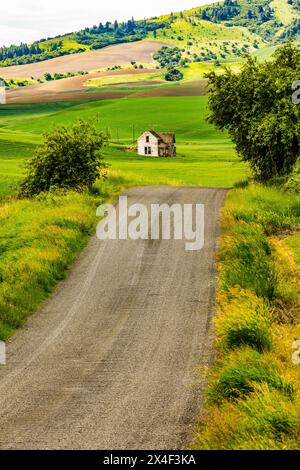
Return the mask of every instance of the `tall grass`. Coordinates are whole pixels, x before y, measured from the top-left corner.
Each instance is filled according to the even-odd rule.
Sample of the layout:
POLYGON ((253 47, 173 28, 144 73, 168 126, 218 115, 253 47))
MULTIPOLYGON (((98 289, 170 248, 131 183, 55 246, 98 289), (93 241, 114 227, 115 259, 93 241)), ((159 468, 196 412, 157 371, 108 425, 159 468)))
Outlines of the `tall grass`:
POLYGON ((273 311, 270 303, 261 298, 257 297, 254 292, 236 287, 230 290, 229 295, 230 301, 226 294, 219 294, 219 298, 220 312, 222 308, 222 315, 218 316, 215 322, 219 336, 219 347, 226 351, 244 346, 250 346, 255 350, 259 352, 270 351, 272 348, 272 337, 270 329, 273 311), (243 304, 243 309, 240 308, 243 304))
POLYGON ((220 404, 226 399, 235 399, 245 397, 255 390, 256 384, 266 384, 271 389, 276 389, 291 400, 295 399, 295 387, 293 383, 283 378, 272 362, 269 361, 269 357, 262 355, 257 352, 247 348, 243 348, 228 356, 228 361, 225 367, 222 365, 217 379, 212 382, 208 392, 208 398, 210 403, 220 404))
POLYGON ((230 192, 222 216, 222 234, 218 257, 220 278, 219 283, 217 312, 215 326, 218 357, 212 372, 208 389, 206 409, 201 418, 192 448, 211 449, 300 449, 300 381, 299 366, 292 363, 292 345, 295 339, 300 337, 300 289, 299 268, 297 264, 297 250, 293 253, 284 239, 300 225, 300 197, 295 194, 286 193, 275 187, 243 184, 230 192))
POLYGON ((12 200, 0 206, 0 340, 7 340, 41 304, 53 290, 59 280, 61 280, 81 249, 85 246, 98 221, 96 217, 96 209, 99 204, 109 199, 124 186, 124 181, 112 179, 101 187, 101 192, 95 189, 94 194, 70 192, 43 195, 31 200, 12 200))

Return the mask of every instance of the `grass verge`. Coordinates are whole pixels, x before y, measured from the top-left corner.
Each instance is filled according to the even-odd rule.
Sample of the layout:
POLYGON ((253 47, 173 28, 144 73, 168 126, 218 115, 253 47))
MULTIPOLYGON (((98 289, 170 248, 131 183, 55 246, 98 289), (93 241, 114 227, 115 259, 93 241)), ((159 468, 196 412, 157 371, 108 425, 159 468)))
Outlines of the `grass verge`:
POLYGON ((120 178, 116 179, 110 178, 109 182, 101 183, 101 190, 96 189, 94 194, 70 192, 64 192, 44 195, 28 200, 9 199, 0 206, 0 340, 7 340, 45 300, 53 290, 59 280, 63 279, 68 268, 86 244, 96 225, 99 220, 95 216, 98 205, 113 198, 127 184, 120 178))
POLYGON ((219 281, 217 312, 215 323, 216 344, 218 355, 210 376, 205 410, 202 414, 192 447, 196 449, 300 449, 300 366, 293 363, 292 358, 294 339, 300 339, 300 288, 297 235, 290 235, 300 224, 300 195, 285 193, 275 187, 268 188, 260 185, 250 185, 230 190, 222 216, 222 234, 218 257, 219 281))

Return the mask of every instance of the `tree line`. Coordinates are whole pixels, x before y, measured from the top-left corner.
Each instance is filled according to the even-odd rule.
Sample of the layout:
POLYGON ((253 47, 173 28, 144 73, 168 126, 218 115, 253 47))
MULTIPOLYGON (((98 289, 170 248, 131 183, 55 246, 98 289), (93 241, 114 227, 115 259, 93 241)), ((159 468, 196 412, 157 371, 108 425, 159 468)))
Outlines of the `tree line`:
POLYGON ((12 59, 24 56, 31 55, 37 55, 45 53, 49 53, 60 50, 62 47, 62 41, 51 43, 44 49, 40 47, 39 43, 34 43, 30 45, 25 43, 21 43, 18 47, 17 45, 12 45, 8 47, 4 46, 0 48, 0 61, 3 61, 7 59, 12 59))
POLYGON ((121 22, 115 21, 114 23, 108 22, 104 24, 95 25, 91 28, 86 28, 83 30, 76 33, 75 38, 80 44, 89 45, 93 49, 97 49, 105 47, 109 45, 127 42, 131 42, 141 40, 147 36, 149 32, 155 32, 158 30, 169 26, 168 22, 159 22, 143 20, 137 21, 133 18, 126 22, 121 22))
POLYGON ((170 23, 175 19, 171 18, 169 22, 163 22, 144 20, 135 21, 134 17, 126 22, 120 22, 116 21, 113 23, 107 21, 104 25, 101 21, 98 25, 81 30, 73 35, 78 44, 78 48, 64 49, 61 35, 56 38, 50 38, 36 42, 30 45, 25 43, 18 45, 4 46, 0 48, 0 66, 20 65, 38 62, 66 55, 85 51, 85 47, 79 47, 89 45, 93 49, 99 49, 110 45, 136 41, 144 39, 149 32, 155 32, 162 28, 170 27, 170 23), (41 43, 50 40, 45 46, 41 46, 41 43))
POLYGON ((205 8, 200 10, 198 15, 201 19, 213 22, 217 22, 227 21, 231 20, 239 15, 239 20, 254 20, 259 23, 264 23, 273 19, 274 17, 274 12, 267 2, 263 6, 260 1, 259 3, 249 2, 249 8, 243 12, 241 4, 236 0, 225 0, 224 4, 219 4, 205 8))

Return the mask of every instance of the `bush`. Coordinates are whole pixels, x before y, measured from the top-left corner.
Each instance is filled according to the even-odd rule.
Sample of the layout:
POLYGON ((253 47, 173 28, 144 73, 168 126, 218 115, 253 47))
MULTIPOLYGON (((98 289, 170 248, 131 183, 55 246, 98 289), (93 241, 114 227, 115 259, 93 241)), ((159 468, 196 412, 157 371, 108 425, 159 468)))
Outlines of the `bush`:
POLYGON ((243 189, 248 187, 249 185, 249 180, 245 179, 246 180, 242 180, 235 183, 234 186, 235 189, 243 189))
POLYGON ((159 63, 161 67, 173 66, 178 65, 182 57, 182 53, 178 47, 171 48, 166 46, 163 46, 158 52, 153 55, 154 59, 159 63))
POLYGON ((267 384, 272 389, 280 391, 290 399, 294 399, 295 395, 295 386, 291 382, 287 382, 280 376, 275 367, 254 350, 246 351, 242 349, 240 355, 235 355, 228 366, 223 369, 218 379, 212 383, 208 393, 208 398, 210 403, 220 403, 227 399, 237 399, 245 397, 255 391, 255 384, 267 384))
POLYGON ((165 78, 165 80, 170 81, 179 81, 183 79, 183 75, 181 71, 177 69, 171 69, 166 73, 165 78))
POLYGON ((101 177, 105 178, 107 165, 103 163, 100 151, 105 142, 106 138, 103 133, 98 131, 93 124, 81 120, 70 127, 61 126, 57 128, 45 135, 45 141, 43 145, 37 149, 34 158, 27 163, 27 175, 20 185, 19 197, 31 197, 40 193, 49 191, 56 188, 83 190, 91 187, 96 180, 101 177))
POLYGON ((272 344, 272 340, 270 328, 272 317, 272 312, 269 306, 263 299, 259 298, 251 291, 245 291, 237 289, 233 289, 229 294, 229 298, 233 295, 233 300, 222 301, 223 309, 216 321, 217 333, 220 338, 222 345, 227 349, 232 349, 248 345, 259 352, 270 351, 272 344))
POLYGON ((46 72, 45 74, 44 72, 44 78, 46 81, 50 81, 53 80, 52 75, 50 73, 46 72))

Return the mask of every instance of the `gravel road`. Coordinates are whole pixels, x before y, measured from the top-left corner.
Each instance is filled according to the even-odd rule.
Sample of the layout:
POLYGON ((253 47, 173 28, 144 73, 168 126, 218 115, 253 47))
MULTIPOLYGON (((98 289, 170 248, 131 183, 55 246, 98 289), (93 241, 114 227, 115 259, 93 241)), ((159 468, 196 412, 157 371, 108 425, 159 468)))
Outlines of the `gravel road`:
POLYGON ((183 241, 177 240, 118 240, 100 241, 94 237, 50 299, 7 344, 7 366, 0 366, 0 449, 184 449, 190 441, 196 418, 201 408, 205 383, 205 366, 209 365, 212 355, 212 319, 215 294, 216 274, 214 257, 219 228, 219 212, 226 194, 226 189, 184 187, 137 187, 126 191, 129 203, 200 203, 205 205, 205 247, 200 251, 186 252, 183 241))

